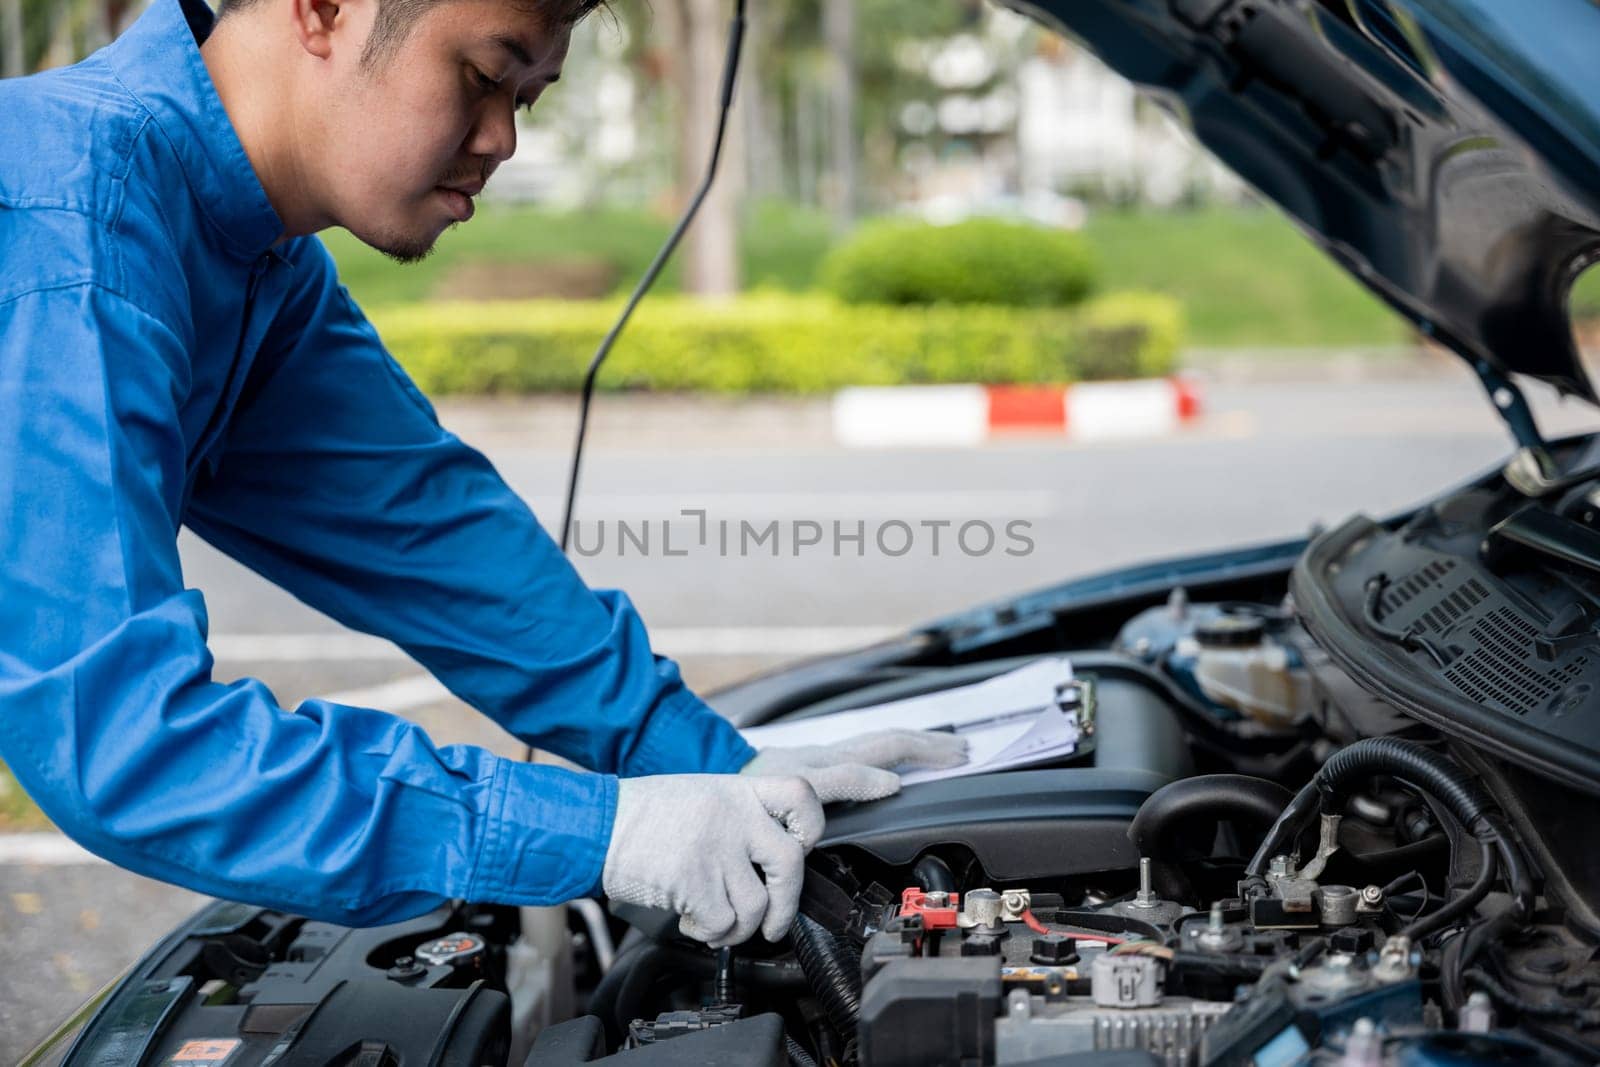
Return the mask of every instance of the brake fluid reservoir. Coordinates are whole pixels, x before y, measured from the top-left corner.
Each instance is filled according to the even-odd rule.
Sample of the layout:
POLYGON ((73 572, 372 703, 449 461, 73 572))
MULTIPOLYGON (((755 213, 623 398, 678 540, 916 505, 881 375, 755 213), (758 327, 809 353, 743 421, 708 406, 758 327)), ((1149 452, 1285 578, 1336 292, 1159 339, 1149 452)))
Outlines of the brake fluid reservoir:
POLYGON ((1310 706, 1310 681, 1293 651, 1268 637, 1263 620, 1251 615, 1223 614, 1200 623, 1192 635, 1180 639, 1174 652, 1193 663, 1193 681, 1207 698, 1268 726, 1280 728, 1294 723, 1310 706))

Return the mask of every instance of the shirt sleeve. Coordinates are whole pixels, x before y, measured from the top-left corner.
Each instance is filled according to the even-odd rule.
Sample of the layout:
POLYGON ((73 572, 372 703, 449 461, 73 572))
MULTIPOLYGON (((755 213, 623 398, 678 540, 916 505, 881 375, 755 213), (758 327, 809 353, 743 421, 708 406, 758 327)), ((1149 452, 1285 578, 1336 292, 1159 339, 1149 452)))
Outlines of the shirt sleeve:
POLYGON ((509 761, 468 746, 435 747, 419 727, 378 711, 313 700, 287 712, 258 681, 218 684, 212 680, 203 599, 183 586, 176 547, 186 456, 176 410, 187 368, 181 344, 167 327, 102 288, 78 285, 0 302, 0 493, 9 502, 0 540, 0 755, 52 821, 91 851, 132 870, 206 893, 350 924, 383 923, 423 912, 452 897, 544 905, 592 892, 598 884, 615 808, 616 778, 509 761))
POLYGON ((272 336, 251 374, 213 477, 201 477, 186 521, 204 539, 353 629, 391 639, 465 701, 520 738, 592 770, 624 776, 738 770, 755 754, 736 729, 686 688, 674 661, 653 654, 642 620, 623 593, 589 589, 523 501, 508 487, 486 458, 441 428, 431 407, 383 347, 372 327, 337 281, 331 260, 319 242, 307 240, 294 247, 295 294, 279 315, 272 336))

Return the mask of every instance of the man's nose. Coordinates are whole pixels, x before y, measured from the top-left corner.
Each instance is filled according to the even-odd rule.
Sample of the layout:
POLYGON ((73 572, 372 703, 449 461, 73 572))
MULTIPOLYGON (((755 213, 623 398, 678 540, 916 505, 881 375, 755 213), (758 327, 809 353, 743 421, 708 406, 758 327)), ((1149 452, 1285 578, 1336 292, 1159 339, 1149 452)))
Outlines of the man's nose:
POLYGON ((467 147, 471 155, 491 159, 494 165, 507 161, 514 155, 517 145, 515 110, 494 106, 487 109, 473 131, 467 147))

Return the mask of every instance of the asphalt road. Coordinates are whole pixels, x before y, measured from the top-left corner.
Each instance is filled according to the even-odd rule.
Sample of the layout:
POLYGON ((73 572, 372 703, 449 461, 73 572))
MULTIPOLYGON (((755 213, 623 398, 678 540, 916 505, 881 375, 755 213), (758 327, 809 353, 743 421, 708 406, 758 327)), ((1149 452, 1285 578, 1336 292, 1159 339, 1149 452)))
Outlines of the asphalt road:
MULTIPOLYGON (((1005 594, 1136 561, 1294 535, 1359 511, 1382 515, 1461 480, 1503 457, 1508 439, 1468 374, 1451 370, 1427 380, 1212 387, 1205 419, 1175 438, 1089 445, 1026 437, 969 450, 843 451, 828 444, 815 411, 778 408, 753 419, 732 408, 703 411, 689 419, 609 421, 602 397, 596 441, 580 498, 580 570, 591 583, 628 589, 664 651, 678 656, 691 685, 706 689, 799 655, 840 648, 1005 594), (725 553, 719 535, 723 521, 732 533, 725 553)), ((56 1021, 197 905, 197 898, 100 865, 39 865, 0 861, 0 1062, 10 1062, 56 1021)), ((183 546, 187 582, 207 594, 219 679, 258 676, 288 705, 316 694, 398 709, 424 722, 441 742, 472 741, 511 751, 513 741, 429 685, 415 666, 382 642, 354 636, 187 536, 183 546)), ((559 414, 533 424, 508 407, 497 416, 446 406, 443 418, 484 450, 551 527, 566 470, 569 423, 559 414)), ((1566 430, 1594 424, 1580 410, 1539 399, 1548 428, 1566 430)))

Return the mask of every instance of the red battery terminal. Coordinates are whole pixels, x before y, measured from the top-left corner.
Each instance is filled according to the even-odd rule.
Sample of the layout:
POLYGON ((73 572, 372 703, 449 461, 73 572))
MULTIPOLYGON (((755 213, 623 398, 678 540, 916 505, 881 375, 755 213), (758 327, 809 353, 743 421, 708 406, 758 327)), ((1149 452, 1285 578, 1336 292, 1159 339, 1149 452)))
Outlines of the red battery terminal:
POLYGON ((915 915, 921 917, 924 929, 954 929, 958 927, 959 893, 929 892, 914 887, 903 890, 899 916, 903 918, 915 915))

